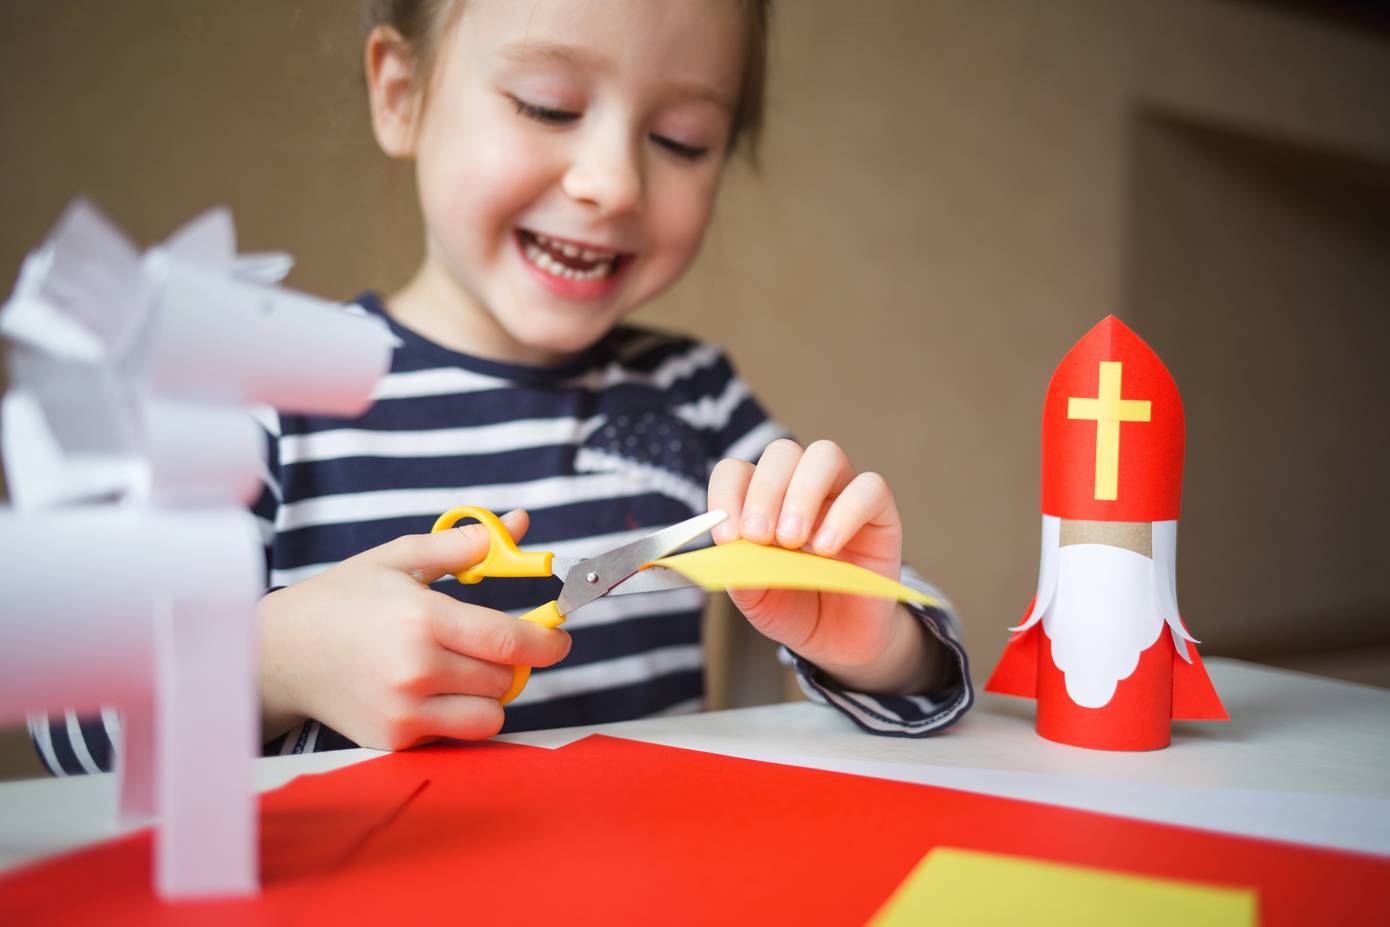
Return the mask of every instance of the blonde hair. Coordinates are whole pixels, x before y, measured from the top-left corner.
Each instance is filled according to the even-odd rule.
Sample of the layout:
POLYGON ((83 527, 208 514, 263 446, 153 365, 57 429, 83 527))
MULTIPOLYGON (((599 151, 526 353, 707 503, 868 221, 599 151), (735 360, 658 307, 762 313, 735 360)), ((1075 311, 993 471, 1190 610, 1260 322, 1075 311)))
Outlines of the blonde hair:
MULTIPOLYGON (((365 0, 364 8, 366 31, 382 26, 393 29, 409 47, 422 81, 418 86, 425 87, 434 68, 440 42, 462 8, 465 0, 365 0)), ((747 33, 747 52, 737 105, 733 116, 726 153, 731 154, 741 145, 755 160, 764 117, 771 0, 736 0, 745 13, 747 33)))

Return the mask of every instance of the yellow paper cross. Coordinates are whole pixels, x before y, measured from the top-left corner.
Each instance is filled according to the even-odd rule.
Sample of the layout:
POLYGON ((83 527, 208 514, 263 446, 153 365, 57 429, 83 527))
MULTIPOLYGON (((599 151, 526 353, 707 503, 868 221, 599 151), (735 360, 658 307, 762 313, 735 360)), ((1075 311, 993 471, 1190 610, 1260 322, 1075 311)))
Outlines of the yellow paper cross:
POLYGON ((1097 423, 1095 479, 1094 499, 1112 502, 1117 499, 1120 422, 1149 422, 1151 418, 1151 402, 1146 400, 1121 400, 1122 362, 1100 362, 1099 381, 1099 393, 1097 397, 1068 397, 1068 419, 1093 420, 1097 423))

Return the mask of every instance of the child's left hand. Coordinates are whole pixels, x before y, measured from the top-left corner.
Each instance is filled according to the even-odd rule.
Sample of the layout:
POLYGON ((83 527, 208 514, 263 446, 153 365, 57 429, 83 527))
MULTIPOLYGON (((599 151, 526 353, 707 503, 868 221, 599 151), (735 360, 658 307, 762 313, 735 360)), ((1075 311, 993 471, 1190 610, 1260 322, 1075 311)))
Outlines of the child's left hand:
MULTIPOLYGON (((756 466, 738 459, 724 459, 713 469, 708 490, 708 507, 726 511, 730 517, 712 531, 717 545, 741 538, 798 550, 807 544, 814 554, 851 562, 897 582, 901 568, 902 524, 890 487, 877 472, 856 473, 844 451, 831 440, 816 441, 804 449, 789 439, 779 439, 768 446, 756 466)), ((845 686, 862 691, 912 693, 926 690, 941 661, 940 647, 905 606, 890 600, 835 593, 785 589, 745 590, 728 591, 736 606, 760 632, 817 665, 845 686)))

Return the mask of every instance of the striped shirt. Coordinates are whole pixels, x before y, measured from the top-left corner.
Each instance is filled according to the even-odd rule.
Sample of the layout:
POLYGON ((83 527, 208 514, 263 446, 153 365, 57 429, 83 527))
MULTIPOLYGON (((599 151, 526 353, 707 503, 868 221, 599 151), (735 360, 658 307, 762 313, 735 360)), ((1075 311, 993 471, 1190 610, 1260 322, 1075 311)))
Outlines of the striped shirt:
MULTIPOLYGON (((589 556, 704 511, 710 469, 723 456, 754 461, 783 430, 770 420, 719 349, 682 337, 622 325, 563 367, 536 368, 481 359, 444 348, 389 319, 376 295, 366 294, 351 308, 383 317, 397 340, 390 370, 378 383, 373 406, 356 420, 258 412, 270 437, 264 491, 253 507, 265 537, 269 583, 274 588, 298 583, 355 554, 404 534, 428 532, 439 513, 458 505, 477 505, 499 512, 525 507, 532 517, 525 545, 564 556, 589 556)), ((700 630, 705 593, 689 588, 642 595, 604 597, 574 612, 565 623, 574 645, 561 665, 536 670, 523 693, 508 707, 505 732, 597 723, 700 710, 704 699, 700 630)), ((918 736, 949 726, 973 700, 957 622, 946 609, 916 609, 916 614, 954 657, 957 670, 943 690, 923 696, 889 697, 843 691, 805 660, 785 652, 809 698, 835 706, 868 731, 901 736, 918 736)), ((46 764, 58 774, 109 768, 114 714, 99 718, 35 717, 30 726, 46 764)), ((433 587, 462 601, 519 615, 558 595, 559 581, 551 578, 493 580, 471 586, 444 580, 433 587)), ((266 745, 266 753, 304 752, 352 746, 350 739, 311 719, 266 745)), ((940 596, 906 570, 904 582, 940 596)))

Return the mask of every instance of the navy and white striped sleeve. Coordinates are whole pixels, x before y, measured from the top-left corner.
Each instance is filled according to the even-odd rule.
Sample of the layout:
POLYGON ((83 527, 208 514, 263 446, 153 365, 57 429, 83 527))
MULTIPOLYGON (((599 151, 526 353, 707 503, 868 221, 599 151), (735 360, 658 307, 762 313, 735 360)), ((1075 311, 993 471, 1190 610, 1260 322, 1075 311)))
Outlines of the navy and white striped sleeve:
POLYGON ((266 582, 268 585, 272 562, 272 551, 275 532, 276 515, 282 499, 280 480, 279 455, 280 419, 277 411, 268 407, 259 407, 251 410, 251 415, 261 426, 265 434, 265 454, 258 463, 261 491, 249 509, 257 524, 264 549, 266 582))
POLYGON ((97 716, 80 715, 70 709, 60 712, 30 714, 27 719, 28 730, 38 756, 49 773, 55 776, 80 775, 112 771, 114 758, 113 741, 118 738, 119 718, 113 710, 103 708, 97 716))
MULTIPOLYGON (((280 463, 280 439, 282 432, 282 422, 278 411, 269 407, 256 407, 250 412, 265 432, 266 448, 260 472, 261 491, 250 507, 251 513, 255 519, 262 539, 265 559, 265 583, 267 594, 283 587, 271 585, 271 575, 273 567, 277 517, 283 498, 280 463)), ((282 754, 289 731, 262 743, 263 756, 282 754)))
POLYGON ((967 659, 958 618, 942 594, 910 569, 904 566, 900 577, 903 584, 929 595, 944 604, 939 608, 908 603, 909 609, 939 643, 950 663, 941 680, 932 691, 914 695, 891 695, 854 692, 836 684, 816 665, 785 648, 781 650, 783 660, 795 667, 798 683, 811 701, 830 705, 847 716, 863 730, 878 735, 904 737, 921 737, 940 732, 954 723, 970 709, 974 698, 967 659))

